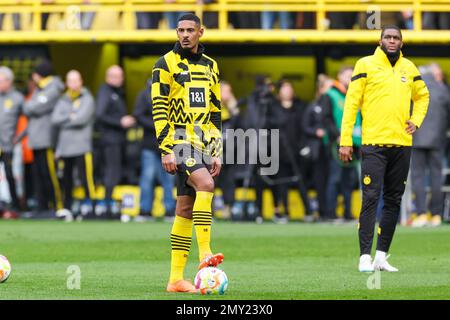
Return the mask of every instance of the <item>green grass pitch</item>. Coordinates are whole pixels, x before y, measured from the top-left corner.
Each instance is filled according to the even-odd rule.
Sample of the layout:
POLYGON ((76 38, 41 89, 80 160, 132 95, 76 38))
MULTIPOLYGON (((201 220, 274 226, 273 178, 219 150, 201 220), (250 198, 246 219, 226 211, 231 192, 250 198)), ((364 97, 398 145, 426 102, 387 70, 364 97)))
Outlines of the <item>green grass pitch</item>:
MULTIPOLYGON (((229 286, 225 296, 201 296, 186 294, 170 294, 165 292, 170 266, 170 245, 168 236, 171 228, 171 223, 157 222, 144 224, 94 221, 67 223, 60 221, 0 221, 0 253, 8 257, 12 265, 12 273, 7 282, 0 284, 0 299, 237 299, 400 299, 450 299, 450 225, 433 228, 414 229, 398 227, 391 249, 390 263, 401 270, 396 274, 380 273, 379 289, 368 290, 367 283, 370 275, 357 272, 358 254, 357 225, 339 225, 290 223, 286 225, 218 222, 213 223, 213 235, 212 248, 225 254, 225 260, 222 266, 229 278, 229 286), (68 269, 72 265, 79 266, 81 273, 80 290, 67 289, 68 269)), ((187 278, 194 279, 198 260, 195 236, 185 274, 187 278)))

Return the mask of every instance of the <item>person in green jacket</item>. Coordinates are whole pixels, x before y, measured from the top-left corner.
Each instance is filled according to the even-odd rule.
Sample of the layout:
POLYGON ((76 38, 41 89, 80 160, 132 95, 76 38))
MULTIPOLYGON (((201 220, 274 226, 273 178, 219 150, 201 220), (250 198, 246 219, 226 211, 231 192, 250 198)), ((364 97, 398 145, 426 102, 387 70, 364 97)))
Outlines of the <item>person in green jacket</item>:
MULTIPOLYGON (((329 90, 325 94, 321 102, 329 104, 329 110, 331 110, 333 125, 329 131, 331 154, 329 165, 329 175, 326 192, 327 212, 327 217, 332 219, 336 218, 337 197, 340 191, 344 199, 344 218, 347 220, 352 220, 351 209, 351 195, 358 176, 357 166, 358 162, 356 158, 349 163, 345 163, 339 159, 338 152, 338 146, 340 138, 340 132, 344 109, 345 98, 347 90, 351 80, 353 68, 348 66, 344 66, 338 71, 337 79, 329 90)), ((358 113, 352 135, 354 149, 361 147, 361 114, 358 113)))

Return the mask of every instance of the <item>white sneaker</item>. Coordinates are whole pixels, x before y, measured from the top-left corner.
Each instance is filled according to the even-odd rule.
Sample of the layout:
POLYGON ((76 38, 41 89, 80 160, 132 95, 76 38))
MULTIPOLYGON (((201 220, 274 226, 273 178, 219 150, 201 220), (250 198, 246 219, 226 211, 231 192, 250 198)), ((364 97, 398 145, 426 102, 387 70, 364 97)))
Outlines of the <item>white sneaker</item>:
POLYGON ((153 217, 149 216, 136 215, 138 216, 134 217, 133 221, 139 223, 151 222, 154 221, 153 217))
POLYGON ((69 210, 64 208, 56 211, 56 217, 60 218, 64 218, 64 221, 68 222, 72 222, 74 220, 72 212, 69 210))
POLYGON ((90 213, 93 212, 93 208, 92 204, 83 203, 82 205, 81 203, 80 210, 81 216, 86 216, 90 213))
POLYGON ((125 214, 121 214, 120 219, 122 223, 127 223, 131 221, 131 217, 130 216, 125 214))
POLYGON ((370 255, 366 254, 364 254, 360 256, 359 265, 359 272, 374 272, 374 268, 372 264, 372 260, 370 255))
POLYGON ((101 202, 102 203, 98 203, 95 207, 94 212, 97 217, 99 217, 105 214, 107 210, 106 204, 101 202))
POLYGON ((373 267, 375 270, 391 272, 396 272, 400 271, 396 268, 390 265, 387 261, 390 255, 388 255, 384 258, 385 257, 379 257, 374 259, 373 267))
POLYGON ((274 223, 279 224, 286 224, 288 221, 287 217, 283 215, 277 214, 275 214, 273 218, 274 223))

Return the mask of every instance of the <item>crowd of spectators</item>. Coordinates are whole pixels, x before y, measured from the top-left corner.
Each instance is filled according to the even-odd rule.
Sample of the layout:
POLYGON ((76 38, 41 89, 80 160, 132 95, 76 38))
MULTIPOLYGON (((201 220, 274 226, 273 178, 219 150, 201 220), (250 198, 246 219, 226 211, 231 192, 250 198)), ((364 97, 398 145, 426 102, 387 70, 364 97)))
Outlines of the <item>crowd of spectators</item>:
MULTIPOLYGON (((235 29, 314 29, 317 25, 315 12, 262 11, 260 12, 228 12, 229 26, 235 29)), ((333 29, 367 29, 367 12, 328 12, 323 23, 326 28, 333 29)), ((162 21, 167 29, 174 29, 179 16, 186 12, 175 11, 171 12, 135 12, 136 29, 159 29, 162 21)), ((413 9, 406 9, 400 12, 383 12, 381 17, 385 24, 394 24, 403 29, 414 29, 413 9)), ((423 23, 423 29, 439 29, 446 30, 450 29, 450 12, 424 12, 422 17, 423 23)), ((77 11, 78 21, 74 27, 83 30, 90 30, 96 17, 96 12, 90 11, 77 11)), ((218 27, 218 12, 204 11, 203 16, 203 22, 206 27, 212 29, 218 27)), ((21 30, 21 15, 13 12, 12 17, 14 30, 21 30)), ((48 30, 48 21, 51 13, 45 12, 41 14, 41 30, 48 30)), ((215 0, 197 0, 197 5, 207 5, 216 2, 215 0)), ((175 5, 178 0, 160 0, 169 5, 175 5)), ((83 5, 96 4, 96 0, 83 0, 83 5)), ((55 4, 58 0, 42 0, 42 4, 55 4)), ((0 31, 2 27, 5 14, 0 12, 0 31)), ((57 13, 60 19, 64 19, 64 13, 57 13)))
MULTIPOLYGON (((155 185, 163 186, 166 217, 173 217, 175 206, 173 195, 174 178, 162 169, 152 116, 148 82, 142 89, 131 108, 127 106, 124 91, 124 73, 121 67, 116 65, 109 67, 105 76, 105 82, 94 97, 83 84, 83 76, 75 69, 66 74, 65 83, 56 75, 50 62, 44 61, 33 70, 25 97, 13 87, 14 75, 8 67, 0 66, 0 100, 1 160, 4 164, 10 192, 11 202, 2 208, 15 212, 34 210, 35 212, 56 211, 59 216, 106 217, 119 217, 120 203, 113 199, 113 188, 121 183, 139 186, 141 191, 139 219, 151 219, 155 185), (12 170, 14 145, 21 143, 24 172, 24 189, 18 196, 12 170), (127 131, 140 127, 145 133, 138 147, 126 138, 127 131), (77 202, 72 199, 72 188, 77 185, 84 187, 86 197, 77 202), (105 186, 105 199, 94 200, 95 186, 105 186)), ((270 190, 273 194, 276 222, 287 222, 291 216, 288 195, 290 190, 298 191, 303 202, 306 221, 336 220, 337 196, 342 193, 344 213, 342 219, 354 221, 351 210, 352 192, 359 189, 359 169, 358 148, 361 144, 361 120, 359 114, 354 131, 355 158, 349 165, 339 161, 337 153, 345 94, 351 79, 352 67, 343 65, 334 79, 321 73, 317 78, 315 100, 306 102, 298 98, 292 82, 286 79, 273 80, 266 76, 257 77, 254 90, 246 97, 236 97, 231 83, 221 81, 224 159, 227 159, 227 129, 234 129, 279 130, 279 169, 274 175, 264 176, 258 173, 260 164, 238 164, 225 162, 217 183, 222 192, 223 205, 220 209, 224 218, 239 219, 261 220, 263 205, 263 190, 270 190), (235 200, 236 187, 251 188, 256 191, 256 201, 235 200), (315 190, 315 196, 311 197, 310 190, 315 190)), ((450 91, 439 65, 431 64, 422 68, 424 78, 430 90, 430 114, 416 135, 413 156, 413 185, 416 196, 417 213, 423 217, 428 214, 441 215, 443 208, 441 170, 446 161, 445 147, 450 115, 450 91), (425 164, 430 165, 432 198, 429 210, 426 203, 426 191, 425 164)), ((248 143, 234 148, 249 148, 248 143)))

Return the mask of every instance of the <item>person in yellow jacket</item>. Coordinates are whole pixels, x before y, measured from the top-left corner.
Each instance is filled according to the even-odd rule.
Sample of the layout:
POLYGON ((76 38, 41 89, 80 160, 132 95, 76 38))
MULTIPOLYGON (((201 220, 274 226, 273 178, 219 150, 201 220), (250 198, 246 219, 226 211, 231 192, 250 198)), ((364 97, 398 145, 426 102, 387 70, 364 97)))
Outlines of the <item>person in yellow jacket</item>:
POLYGON ((403 57, 401 50, 403 45, 401 30, 395 26, 385 26, 382 30, 380 44, 373 55, 364 57, 357 61, 346 98, 342 123, 339 155, 344 162, 352 161, 352 134, 358 110, 362 113, 362 124, 361 171, 363 200, 359 222, 359 237, 360 251, 359 272, 371 272, 378 270, 394 272, 399 270, 387 263, 387 256, 394 234, 400 211, 400 206, 405 187, 409 169, 412 143, 412 135, 421 125, 427 111, 429 99, 429 92, 418 70, 411 61, 403 57), (372 244, 376 218, 376 210, 382 186, 384 205, 378 231, 377 249, 373 263, 371 257, 372 244), (411 112, 411 100, 413 104, 411 112))
POLYGON ((221 116, 221 94, 217 62, 204 54, 205 48, 199 41, 204 31, 199 18, 193 14, 186 14, 179 18, 177 28, 178 39, 173 49, 158 60, 153 68, 151 97, 153 109, 152 113, 163 167, 168 173, 177 175, 177 193, 176 214, 170 237, 172 246, 170 279, 166 291, 171 292, 182 292, 197 293, 198 291, 192 283, 184 279, 184 272, 192 240, 192 224, 195 229, 199 251, 199 270, 208 266, 216 266, 224 260, 223 253, 212 254, 210 246, 212 217, 212 202, 214 194, 214 177, 218 176, 221 170, 222 137, 221 116))

